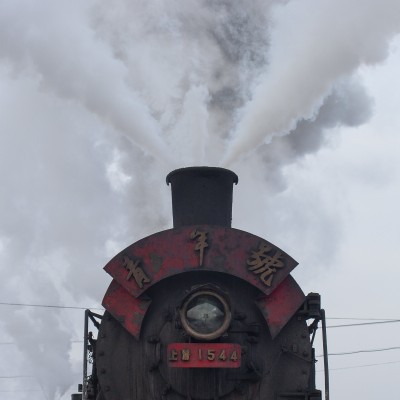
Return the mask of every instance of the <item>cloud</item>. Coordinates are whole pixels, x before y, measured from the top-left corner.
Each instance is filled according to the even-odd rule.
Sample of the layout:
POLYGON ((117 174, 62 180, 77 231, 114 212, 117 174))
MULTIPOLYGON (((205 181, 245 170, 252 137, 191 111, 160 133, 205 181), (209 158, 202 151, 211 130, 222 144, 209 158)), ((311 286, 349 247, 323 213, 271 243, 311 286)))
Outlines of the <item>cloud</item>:
POLYGON ((241 155, 249 152, 263 143, 270 143, 274 136, 287 134, 294 130, 301 119, 313 120, 318 112, 326 97, 330 95, 337 81, 355 72, 361 65, 381 62, 386 58, 390 41, 399 30, 399 2, 389 0, 384 3, 372 1, 361 4, 355 0, 334 2, 327 0, 316 3, 310 0, 305 2, 293 1, 279 5, 275 9, 272 25, 269 65, 262 74, 249 102, 245 105, 241 113, 242 117, 235 129, 222 165, 230 165, 241 155))
MULTIPOLYGON (((171 205, 165 176, 172 168, 196 164, 218 165, 225 153, 226 164, 233 163, 241 181, 236 191, 236 225, 280 242, 288 238, 289 248, 299 235, 300 227, 286 234, 283 227, 290 223, 310 226, 303 235, 318 242, 303 248, 315 260, 325 251, 322 235, 328 236, 333 246, 339 242, 340 232, 335 216, 329 215, 325 196, 317 192, 311 199, 304 199, 286 184, 287 170, 334 141, 335 128, 363 125, 373 113, 372 101, 355 72, 362 65, 380 62, 385 58, 389 41, 398 29, 398 6, 396 1, 368 1, 368 7, 354 1, 260 1, 243 2, 199 0, 151 2, 117 0, 111 5, 93 0, 89 2, 54 2, 47 0, 24 2, 6 0, 0 3, 0 166, 2 180, 0 202, 0 266, 3 276, 0 288, 4 301, 39 304, 98 305, 109 281, 102 267, 116 252, 146 235, 171 226, 171 205), (271 218, 268 208, 276 213, 271 218)), ((2 322, 3 334, 16 341, 18 350, 15 365, 23 365, 43 383, 44 390, 50 399, 62 392, 75 375, 71 342, 81 332, 81 318, 63 319, 64 313, 38 309, 21 309, 14 313, 10 308, 2 322)))

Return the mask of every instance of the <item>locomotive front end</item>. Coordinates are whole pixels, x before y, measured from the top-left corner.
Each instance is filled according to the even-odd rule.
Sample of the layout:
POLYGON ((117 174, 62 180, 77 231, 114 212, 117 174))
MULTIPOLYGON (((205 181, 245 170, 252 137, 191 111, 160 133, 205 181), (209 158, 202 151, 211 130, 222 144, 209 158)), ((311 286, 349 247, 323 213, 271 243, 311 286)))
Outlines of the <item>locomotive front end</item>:
POLYGON ((92 376, 84 383, 83 398, 102 400, 216 400, 277 400, 292 399, 321 400, 321 391, 315 388, 315 359, 313 340, 318 323, 323 317, 319 295, 313 292, 306 297, 290 273, 298 265, 295 260, 271 242, 247 232, 231 228, 233 185, 238 183, 238 177, 230 170, 207 167, 191 167, 173 171, 167 177, 167 183, 171 185, 174 227, 139 240, 116 255, 104 268, 113 279, 103 299, 103 305, 106 310, 101 319, 97 340, 91 339, 94 363, 92 376))

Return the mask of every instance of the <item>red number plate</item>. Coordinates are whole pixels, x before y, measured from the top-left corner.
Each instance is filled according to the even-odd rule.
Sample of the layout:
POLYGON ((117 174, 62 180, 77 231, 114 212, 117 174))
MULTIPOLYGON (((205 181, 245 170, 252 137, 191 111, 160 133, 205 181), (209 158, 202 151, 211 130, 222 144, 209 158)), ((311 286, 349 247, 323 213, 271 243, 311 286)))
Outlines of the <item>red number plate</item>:
POLYGON ((239 344, 225 343, 172 343, 168 345, 167 352, 167 358, 170 367, 181 368, 239 368, 241 363, 241 347, 239 344))

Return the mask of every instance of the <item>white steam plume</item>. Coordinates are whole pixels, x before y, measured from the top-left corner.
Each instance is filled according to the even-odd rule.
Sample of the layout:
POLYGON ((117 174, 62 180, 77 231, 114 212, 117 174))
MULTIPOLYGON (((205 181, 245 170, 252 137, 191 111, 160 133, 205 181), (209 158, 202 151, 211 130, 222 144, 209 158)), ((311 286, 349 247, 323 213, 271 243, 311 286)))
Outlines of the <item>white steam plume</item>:
POLYGON ((204 87, 195 86, 186 93, 183 103, 181 118, 175 126, 170 138, 174 151, 181 163, 181 166, 186 165, 190 166, 195 165, 203 165, 205 162, 205 154, 206 144, 208 137, 207 125, 208 119, 207 103, 209 98, 208 90, 204 87))
MULTIPOLYGON (((99 305, 110 278, 101 270, 108 260, 124 247, 146 235, 171 226, 170 195, 164 179, 172 165, 179 167, 198 163, 216 165, 230 143, 228 161, 257 147, 251 160, 234 165, 244 189, 241 195, 261 201, 253 210, 265 210, 264 200, 274 201, 274 195, 286 186, 282 171, 286 166, 329 143, 332 127, 361 125, 371 114, 371 101, 354 72, 360 64, 379 61, 385 56, 387 42, 398 29, 398 6, 394 1, 336 2, 287 1, 175 0, 167 1, 116 0, 111 3, 94 0, 88 2, 37 0, 19 2, 5 0, 0 2, 0 268, 3 278, 0 283, 1 298, 3 302, 87 306, 99 305), (275 137, 267 147, 264 140, 290 131, 290 135, 275 137), (258 195, 248 196, 256 186, 258 195), (237 132, 238 136, 229 138, 229 132, 237 132), (269 185, 259 184, 262 177, 269 185)), ((82 337, 82 313, 28 308, 15 311, 10 307, 1 322, 2 339, 16 343, 8 360, 0 368, 15 368, 15 372, 36 376, 41 382, 48 399, 58 398, 70 382, 79 383, 81 352, 77 355, 71 342, 82 337)), ((323 236, 327 234, 323 208, 301 228, 325 233, 312 242, 314 247, 324 251, 323 236)), ((257 220, 263 233, 270 226, 279 227, 279 221, 264 223, 264 214, 260 211, 257 220)), ((235 214, 235 221, 249 221, 248 210, 235 214)), ((332 227, 330 245, 334 247, 337 234, 332 227)))
POLYGON ((293 130, 300 119, 313 119, 326 96, 330 93, 337 80, 355 71, 360 65, 380 62, 386 57, 389 41, 400 28, 400 3, 396 0, 375 1, 361 2, 357 0, 321 1, 305 0, 307 1, 293 1, 279 5, 275 9, 271 32, 270 63, 267 70, 263 74, 250 100, 241 112, 242 117, 228 146, 222 165, 231 165, 241 154, 249 152, 264 142, 269 144, 274 136, 286 134, 293 130))
POLYGON ((20 3, 5 0, 2 4, 0 16, 0 57, 9 61, 15 69, 30 70, 37 74, 41 85, 46 89, 54 91, 57 95, 77 101, 100 118, 113 126, 145 151, 152 153, 155 157, 170 161, 166 143, 163 141, 159 124, 151 115, 147 105, 141 99, 137 91, 129 87, 126 82, 127 74, 126 67, 110 53, 110 49, 95 37, 94 33, 87 24, 86 18, 90 8, 79 6, 74 2, 56 3, 48 0, 27 2, 21 7, 20 3), (52 17, 43 18, 46 14, 52 17))

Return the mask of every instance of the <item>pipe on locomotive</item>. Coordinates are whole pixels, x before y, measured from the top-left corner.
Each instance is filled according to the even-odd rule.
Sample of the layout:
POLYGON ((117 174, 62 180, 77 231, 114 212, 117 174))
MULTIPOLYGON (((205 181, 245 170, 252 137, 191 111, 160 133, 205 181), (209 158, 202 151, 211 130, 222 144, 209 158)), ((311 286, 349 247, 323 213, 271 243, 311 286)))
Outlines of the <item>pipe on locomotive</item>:
POLYGON ((199 225, 203 224, 212 225, 218 225, 231 228, 232 210, 233 184, 238 184, 238 178, 236 174, 229 170, 222 168, 201 166, 203 167, 190 167, 178 169, 171 172, 167 175, 166 180, 167 184, 171 184, 172 197, 173 227, 178 228, 190 225, 199 225))

